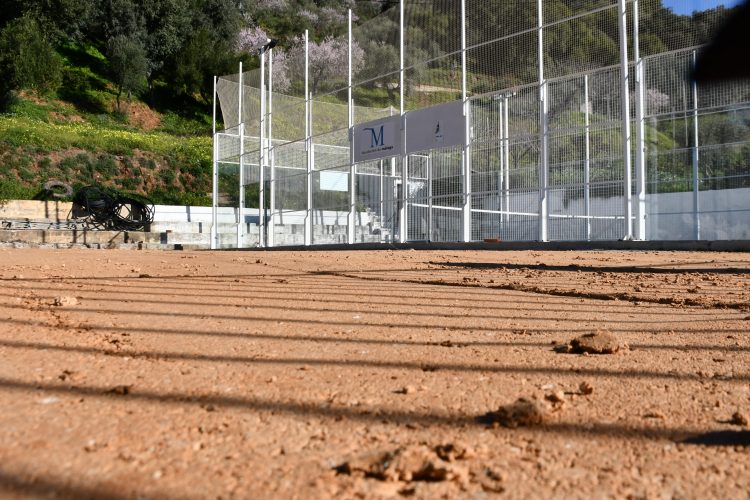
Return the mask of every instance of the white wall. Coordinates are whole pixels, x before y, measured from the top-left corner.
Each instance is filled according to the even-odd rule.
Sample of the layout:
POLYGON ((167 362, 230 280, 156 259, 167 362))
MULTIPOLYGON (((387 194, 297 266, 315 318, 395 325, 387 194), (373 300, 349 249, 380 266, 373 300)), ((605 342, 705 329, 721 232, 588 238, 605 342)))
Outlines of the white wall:
MULTIPOLYGON (((171 206, 167 205, 155 205, 154 224, 162 226, 168 223, 202 223, 210 225, 212 221, 212 207, 171 206)), ((313 224, 320 225, 346 225, 348 212, 327 210, 313 210, 313 224)), ((286 211, 276 214, 276 224, 304 224, 305 211, 286 211)), ((236 224, 238 217, 238 209, 231 207, 218 207, 217 215, 219 224, 236 224)), ((250 223, 258 223, 258 208, 247 208, 244 212, 245 222, 250 223)), ((371 222, 370 215, 366 212, 357 212, 357 225, 365 225, 371 222)))
MULTIPOLYGON (((723 240, 750 239, 750 188, 700 192, 701 240, 723 240)), ((693 194, 689 192, 673 193, 652 194, 647 196, 647 240, 694 240, 693 194)), ((180 223, 200 223, 200 232, 208 232, 211 224, 211 207, 193 207, 157 205, 155 209, 154 230, 163 231, 173 224, 178 231, 180 223)), ((622 199, 618 197, 601 198, 591 197, 591 215, 600 216, 622 215, 622 199)), ((564 206, 561 194, 551 193, 551 213, 581 216, 586 213, 582 199, 569 200, 564 206)), ((347 212, 315 210, 313 214, 313 225, 345 226, 347 222, 347 212)), ((511 193, 511 211, 524 211, 535 212, 537 204, 536 193, 511 193)), ((277 214, 277 224, 304 224, 305 211, 291 211, 277 214)), ((219 224, 237 224, 237 209, 229 207, 220 207, 218 213, 219 224)), ((616 239, 620 236, 618 227, 596 231, 591 235, 603 239, 616 239)), ((569 239, 585 239, 585 228, 571 227, 561 229, 564 233, 570 233, 569 239)), ((245 223, 255 224, 258 220, 258 209, 245 209, 245 223)), ((357 212, 357 225, 363 226, 372 222, 368 212, 357 212)), ((559 224, 574 223, 558 219, 559 224)), ((598 224, 604 226, 607 220, 599 220, 598 224)))

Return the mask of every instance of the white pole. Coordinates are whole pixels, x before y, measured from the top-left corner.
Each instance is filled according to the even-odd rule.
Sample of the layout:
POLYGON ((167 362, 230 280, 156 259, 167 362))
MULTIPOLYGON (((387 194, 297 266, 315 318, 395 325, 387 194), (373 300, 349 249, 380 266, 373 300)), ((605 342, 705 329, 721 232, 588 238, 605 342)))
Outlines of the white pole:
POLYGON ((259 231, 259 247, 266 247, 266 241, 265 234, 266 230, 265 211, 265 171, 264 167, 266 160, 265 155, 266 101, 265 64, 265 47, 261 49, 260 58, 260 100, 259 143, 259 193, 258 197, 259 231))
POLYGON ((308 246, 312 244, 312 162, 311 127, 311 114, 309 94, 309 37, 308 30, 305 30, 304 39, 304 50, 305 54, 304 67, 305 107, 305 143, 307 172, 306 181, 306 205, 304 235, 304 244, 308 246))
POLYGON ((428 188, 427 192, 428 200, 428 218, 427 222, 428 226, 428 234, 427 241, 431 242, 433 239, 433 187, 432 156, 430 153, 427 158, 427 178, 428 188))
POLYGON ((503 192, 505 200, 504 204, 506 213, 504 215, 505 222, 507 223, 509 219, 510 206, 509 203, 509 186, 510 162, 509 145, 510 141, 509 134, 509 96, 505 95, 503 99, 503 114, 504 112, 503 123, 504 131, 503 129, 504 144, 503 151, 504 159, 503 192))
MULTIPOLYGON (((404 0, 400 0, 399 5, 400 9, 399 22, 400 63, 399 87, 400 89, 400 113, 402 126, 404 124, 405 104, 405 43, 404 39, 405 29, 404 22, 405 24, 404 0)), ((408 230, 407 223, 408 209, 407 205, 408 195, 408 155, 403 154, 402 157, 402 177, 401 181, 402 187, 400 200, 401 202, 401 208, 399 216, 399 241, 404 244, 408 238, 408 230)), ((405 129, 402 132, 403 143, 405 144, 405 129)))
POLYGON ((352 68, 352 46, 353 42, 352 31, 352 10, 348 9, 348 101, 348 123, 350 143, 349 151, 350 155, 349 164, 349 203, 348 226, 348 243, 353 244, 355 240, 356 194, 356 170, 354 162, 353 131, 354 119, 354 115, 352 93, 352 83, 353 79, 352 68))
POLYGON ((643 59, 641 58, 639 42, 639 0, 633 0, 633 42, 636 77, 636 140, 635 161, 636 193, 636 216, 635 239, 646 240, 646 188, 645 123, 644 114, 645 98, 645 68, 643 59))
MULTIPOLYGON (((693 109, 693 137, 692 160, 693 201, 694 235, 695 240, 701 240, 700 209, 699 158, 699 133, 698 110, 698 91, 697 82, 693 79, 692 87, 693 109)), ((692 56, 693 67, 695 67, 697 54, 694 50, 692 56)))
POLYGON ((632 207, 632 180, 631 157, 631 126, 630 122, 629 67, 627 36, 627 0, 618 0, 619 5, 618 10, 620 52, 621 60, 621 107, 623 131, 623 163, 624 167, 623 178, 623 192, 624 240, 633 240, 632 207))
POLYGON ((586 240, 591 241, 591 221, 590 182, 590 117, 589 94, 589 77, 587 73, 584 77, 585 120, 585 147, 584 170, 584 196, 585 208, 586 230, 586 240))
POLYGON ((498 210, 500 211, 498 228, 502 227, 504 204, 504 193, 503 189, 504 185, 505 167, 505 150, 504 146, 505 140, 504 132, 505 130, 503 122, 504 117, 503 102, 502 96, 496 96, 495 99, 498 104, 497 118, 496 122, 498 125, 500 142, 499 147, 499 169, 497 183, 498 210))
POLYGON ((213 91, 212 98, 213 104, 212 133, 213 140, 212 163, 212 221, 210 249, 217 249, 218 245, 218 142, 216 132, 216 121, 217 105, 216 101, 217 89, 217 76, 213 77, 213 91))
POLYGON ((379 214, 380 220, 380 241, 383 242, 383 232, 385 215, 384 214, 384 205, 385 207, 383 196, 384 198, 384 160, 380 160, 379 190, 380 196, 380 210, 379 214))
POLYGON ((467 45, 466 34, 466 0, 461 0, 461 63, 462 67, 461 82, 461 89, 463 108, 463 115, 465 127, 465 140, 463 146, 463 153, 464 201, 462 209, 462 242, 470 242, 472 239, 472 189, 471 166, 471 138, 470 115, 470 103, 467 97, 467 53, 466 49, 467 45))
POLYGON ((269 164, 270 176, 269 188, 270 194, 270 213, 269 226, 267 232, 267 246, 273 247, 274 243, 276 200, 276 177, 274 153, 272 129, 273 103, 273 50, 271 47, 268 54, 268 97, 267 120, 268 134, 266 142, 267 142, 267 160, 269 164))
POLYGON ((243 82, 242 61, 239 64, 239 80, 238 91, 239 95, 238 102, 238 132, 240 145, 239 150, 239 191, 237 237, 237 248, 243 248, 245 227, 245 218, 244 214, 245 202, 244 142, 243 101, 243 82))
POLYGON ((549 212, 548 199, 548 174, 549 170, 548 137, 548 113, 549 107, 547 91, 548 87, 544 74, 544 54, 543 31, 543 9, 542 0, 538 0, 538 58, 540 113, 540 150, 539 173, 539 241, 548 241, 548 216, 549 212))
MULTIPOLYGON (((311 91, 308 96, 309 106, 309 119, 310 121, 308 127, 310 131, 310 185, 311 189, 310 194, 310 207, 312 228, 314 228, 315 220, 313 197, 315 162, 315 145, 313 139, 313 121, 314 109, 313 94, 311 91)), ((321 210, 320 224, 324 224, 325 222, 322 211, 321 210)), ((311 237, 314 241, 314 231, 311 231, 311 237)))

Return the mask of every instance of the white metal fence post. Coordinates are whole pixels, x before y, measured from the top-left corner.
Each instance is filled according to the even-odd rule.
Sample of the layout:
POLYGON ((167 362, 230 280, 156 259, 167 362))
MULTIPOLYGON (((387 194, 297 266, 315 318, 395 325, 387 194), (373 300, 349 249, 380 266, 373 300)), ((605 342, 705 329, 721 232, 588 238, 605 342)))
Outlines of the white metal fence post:
POLYGON ((429 242, 433 241, 433 181, 432 160, 432 156, 430 153, 427 157, 427 179, 428 215, 427 220, 428 232, 427 241, 429 242))
POLYGON ((265 171, 264 167, 266 159, 265 154, 266 101, 265 64, 265 47, 262 47, 260 55, 260 106, 259 129, 259 181, 258 204, 259 226, 259 246, 262 247, 266 246, 265 231, 266 231, 265 210, 265 171))
POLYGON ((463 158, 464 197, 462 211, 462 242, 470 242, 472 239, 472 189, 471 166, 471 137, 470 114, 470 104, 467 98, 468 93, 467 84, 467 57, 466 49, 467 45, 466 34, 466 0, 461 0, 461 64, 462 68, 461 81, 461 91, 463 107, 463 115, 465 122, 465 140, 463 145, 462 160, 463 158))
POLYGON ((645 101, 645 65, 640 53, 639 30, 639 0, 633 0, 633 41, 636 78, 636 105, 635 109, 636 119, 635 175, 636 183, 636 203, 635 212, 636 216, 635 239, 646 240, 646 188, 645 125, 644 113, 645 101))
POLYGON ((276 204, 276 184, 275 157, 273 145, 273 49, 271 47, 268 54, 268 92, 267 121, 268 133, 266 141, 267 145, 266 151, 270 174, 269 189, 269 206, 270 216, 267 231, 267 246, 274 247, 276 204))
MULTIPOLYGON (((400 68, 399 72, 400 108, 401 123, 404 130, 401 131, 403 142, 405 145, 405 120, 404 122, 405 109, 405 24, 404 0, 400 0, 399 5, 400 12, 399 17, 400 68)), ((407 205, 408 201, 408 155, 403 153, 402 157, 401 194, 400 198, 401 206, 399 213, 399 241, 404 244, 408 238, 408 209, 407 205)))
MULTIPOLYGON (((699 167, 699 132, 698 109, 698 89, 697 82, 693 79, 692 86, 693 114, 693 137, 692 160, 693 205, 694 233, 695 240, 701 240, 700 210, 700 190, 699 167)), ((692 65, 695 67, 697 56, 697 51, 692 51, 692 65)))
POLYGON ((308 30, 305 30, 304 39, 304 51, 305 55, 304 60, 305 114, 305 140, 306 162, 306 204, 304 234, 304 245, 312 245, 312 163, 311 126, 311 112, 309 88, 309 35, 308 30))
POLYGON ((356 179, 355 175, 356 171, 354 160, 353 134, 354 116, 352 93, 352 83, 353 79, 352 68, 352 52, 353 48, 352 27, 352 10, 349 8, 348 13, 348 110, 349 148, 349 198, 348 229, 348 243, 353 244, 355 240, 356 194, 356 179))
POLYGON ((210 248, 215 250, 218 246, 218 143, 216 130, 217 94, 217 78, 215 75, 213 79, 212 110, 212 136, 213 140, 212 157, 212 219, 210 248))
POLYGON ((624 240, 632 240, 633 237, 632 183, 630 104, 629 85, 630 81, 627 36, 627 0, 618 0, 618 16, 621 72, 621 82, 620 91, 623 134, 623 163, 624 173, 622 186, 623 192, 624 240))
MULTIPOLYGON (((311 91, 308 96, 309 106, 309 123, 308 125, 310 133, 310 154, 309 158, 310 166, 310 187, 311 185, 310 198, 311 228, 311 235, 312 241, 314 244, 314 227, 315 223, 314 200, 314 191, 315 181, 314 177, 316 157, 315 156, 315 145, 313 137, 313 121, 314 109, 313 94, 311 91)), ((324 224, 325 222, 322 211, 321 211, 319 224, 324 224)))
POLYGON ((243 114, 242 110, 243 106, 243 79, 242 62, 239 63, 238 108, 238 125, 239 147, 239 195, 237 221, 237 248, 242 248, 244 240, 245 220, 244 212, 245 204, 245 188, 244 155, 244 129, 243 114))
POLYGON ((500 140, 499 145, 499 149, 497 181, 497 202, 499 214, 498 217, 498 238, 502 230, 504 219, 504 179, 506 167, 505 163, 504 108, 504 101, 503 97, 498 95, 493 98, 497 103, 497 116, 495 122, 497 126, 500 140))
POLYGON ((502 133, 503 141, 503 163, 504 167, 503 184, 503 193, 505 210, 505 214, 503 215, 505 223, 509 222, 510 210, 509 188, 510 162, 510 152, 509 121, 509 97, 506 93, 503 98, 503 129, 502 133))
POLYGON ((384 167, 385 169, 384 160, 380 160, 379 165, 380 169, 379 170, 380 173, 379 178, 379 214, 380 236, 380 242, 384 241, 383 237, 384 219, 384 205, 384 167))
POLYGON ((539 240, 543 242, 548 241, 548 218, 549 216, 548 193, 549 151, 548 144, 548 113, 549 107, 547 91, 548 85, 544 75, 544 53, 543 24, 543 4, 542 0, 538 0, 538 61, 539 83, 540 117, 539 184, 539 232, 538 236, 539 240))
POLYGON ((587 73, 584 77, 585 122, 585 129, 584 127, 585 141, 584 172, 584 199, 586 227, 586 240, 591 241, 591 203, 590 196, 591 190, 590 167, 590 118, 589 89, 589 77, 587 73))

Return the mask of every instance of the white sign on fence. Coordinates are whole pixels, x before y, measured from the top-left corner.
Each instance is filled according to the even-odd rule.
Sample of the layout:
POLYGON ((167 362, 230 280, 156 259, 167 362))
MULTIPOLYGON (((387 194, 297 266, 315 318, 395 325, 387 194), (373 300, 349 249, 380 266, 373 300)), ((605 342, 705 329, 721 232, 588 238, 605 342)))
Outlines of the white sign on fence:
POLYGON ((395 156, 403 154, 402 140, 401 117, 397 115, 353 126, 352 132, 352 142, 354 161, 356 163, 395 156))
POLYGON ((406 154, 430 150, 464 145, 466 138, 466 118, 463 112, 463 101, 454 101, 449 103, 410 112, 406 114, 406 154))
POLYGON ((347 172, 335 171, 320 171, 320 190, 325 191, 335 191, 344 192, 348 191, 348 182, 349 176, 347 172))

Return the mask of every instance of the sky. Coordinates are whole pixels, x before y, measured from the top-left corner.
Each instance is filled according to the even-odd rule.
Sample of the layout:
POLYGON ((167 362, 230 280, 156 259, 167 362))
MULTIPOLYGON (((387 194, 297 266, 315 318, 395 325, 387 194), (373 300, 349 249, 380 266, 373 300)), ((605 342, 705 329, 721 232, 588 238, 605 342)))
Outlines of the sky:
POLYGON ((700 11, 713 8, 719 5, 724 5, 727 7, 732 7, 741 3, 743 0, 663 0, 663 5, 672 9, 675 13, 682 14, 690 14, 694 11, 700 11))

